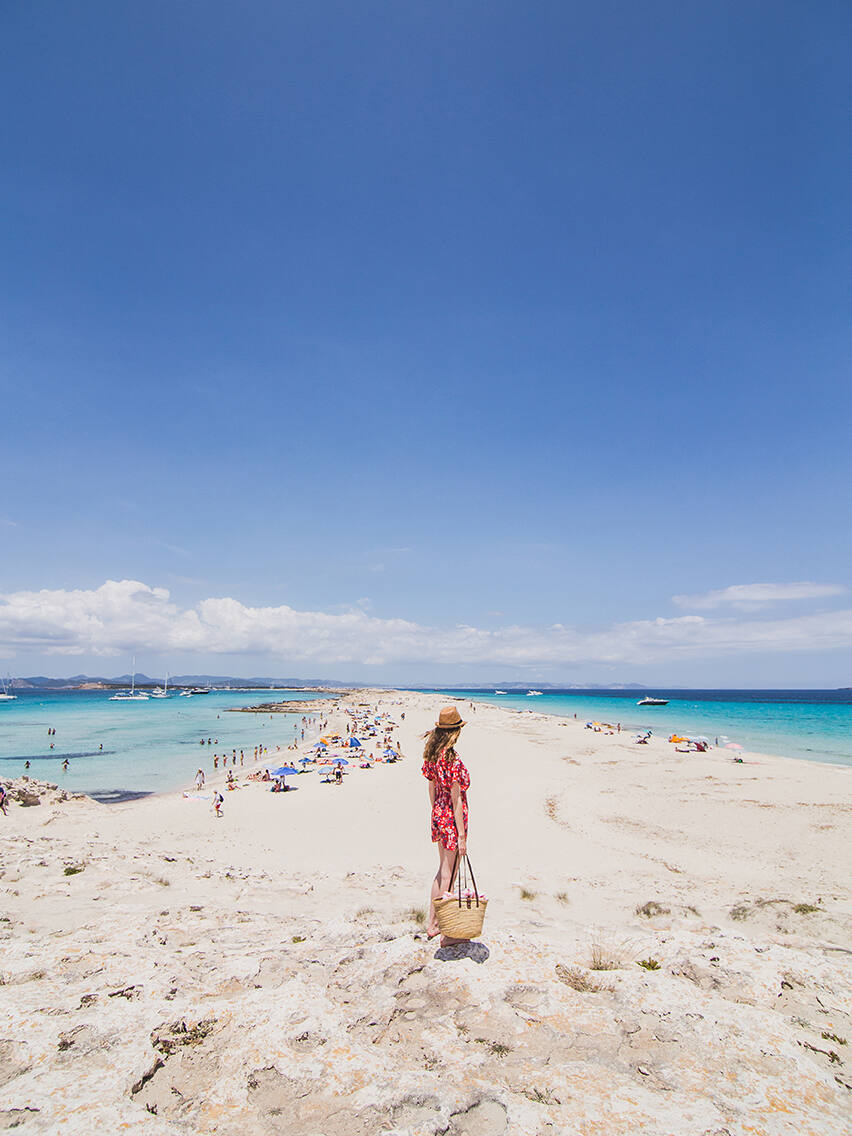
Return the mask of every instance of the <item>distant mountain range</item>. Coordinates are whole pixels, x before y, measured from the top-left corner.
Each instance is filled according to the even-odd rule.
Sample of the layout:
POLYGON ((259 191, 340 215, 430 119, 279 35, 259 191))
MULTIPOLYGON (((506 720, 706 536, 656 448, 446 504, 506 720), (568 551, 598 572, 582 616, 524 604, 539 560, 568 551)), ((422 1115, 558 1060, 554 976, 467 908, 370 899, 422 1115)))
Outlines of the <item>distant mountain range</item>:
MULTIPOLYGON (((257 687, 298 688, 308 687, 341 688, 349 685, 335 680, 307 678, 238 677, 201 674, 169 675, 169 686, 208 686, 216 688, 234 687, 251 688, 257 687)), ((76 675, 65 678, 52 678, 45 676, 31 676, 12 679, 7 685, 15 689, 74 689, 86 686, 122 687, 131 685, 130 673, 108 678, 102 676, 76 675)), ((164 678, 153 678, 138 671, 135 676, 136 687, 162 685, 164 678)))
MULTIPOLYGON (((169 675, 169 686, 205 686, 216 688, 297 688, 315 687, 325 689, 356 688, 367 685, 379 689, 393 689, 390 684, 347 682, 325 678, 278 677, 262 676, 242 677, 205 674, 169 675)), ((78 689, 82 687, 123 687, 131 685, 130 673, 111 677, 78 674, 65 678, 53 678, 41 675, 15 678, 6 684, 17 690, 36 689, 78 689)), ((509 692, 530 690, 530 682, 505 681, 496 683, 466 684, 459 686, 448 684, 441 686, 404 684, 406 689, 419 690, 459 689, 484 692, 499 689, 509 692)), ((566 684, 539 682, 534 687, 543 691, 564 690, 644 690, 649 688, 637 683, 587 684, 566 684)), ((136 687, 148 687, 162 685, 164 679, 137 672, 135 678, 136 687)))

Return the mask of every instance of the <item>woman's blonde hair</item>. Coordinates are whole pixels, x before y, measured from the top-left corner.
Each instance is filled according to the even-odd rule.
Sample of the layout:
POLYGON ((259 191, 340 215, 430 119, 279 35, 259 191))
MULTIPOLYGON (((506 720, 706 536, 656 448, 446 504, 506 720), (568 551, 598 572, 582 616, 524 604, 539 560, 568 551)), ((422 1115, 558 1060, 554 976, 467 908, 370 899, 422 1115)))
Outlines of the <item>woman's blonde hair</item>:
POLYGON ((425 736, 425 743, 423 757, 426 762, 434 763, 443 752, 448 752, 452 750, 461 732, 461 727, 445 728, 435 727, 425 736))

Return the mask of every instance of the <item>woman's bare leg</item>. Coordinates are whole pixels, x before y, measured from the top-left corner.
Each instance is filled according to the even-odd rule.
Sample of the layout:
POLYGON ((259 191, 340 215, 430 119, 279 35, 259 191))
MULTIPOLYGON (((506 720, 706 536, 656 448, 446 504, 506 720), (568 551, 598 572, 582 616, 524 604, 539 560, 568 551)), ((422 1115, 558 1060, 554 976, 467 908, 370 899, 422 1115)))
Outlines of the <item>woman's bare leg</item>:
POLYGON ((432 884, 430 900, 429 918, 427 928, 427 933, 430 938, 435 937, 439 932, 434 903, 450 886, 452 872, 456 854, 455 850, 448 849, 438 843, 439 865, 432 884))

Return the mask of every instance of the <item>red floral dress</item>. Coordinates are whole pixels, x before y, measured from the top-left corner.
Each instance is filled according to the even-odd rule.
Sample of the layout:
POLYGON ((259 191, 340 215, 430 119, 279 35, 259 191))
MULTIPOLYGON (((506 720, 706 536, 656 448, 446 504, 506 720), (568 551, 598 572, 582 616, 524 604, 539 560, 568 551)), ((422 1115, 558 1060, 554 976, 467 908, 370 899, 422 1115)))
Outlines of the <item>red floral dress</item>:
POLYGON ((435 782, 435 799, 431 816, 432 842, 438 842, 448 849, 453 850, 457 848, 458 842, 451 793, 452 782, 458 782, 460 789, 465 832, 469 832, 468 808, 466 792, 470 784, 470 776, 465 766, 453 750, 441 754, 434 763, 424 761, 422 769, 424 777, 435 782))

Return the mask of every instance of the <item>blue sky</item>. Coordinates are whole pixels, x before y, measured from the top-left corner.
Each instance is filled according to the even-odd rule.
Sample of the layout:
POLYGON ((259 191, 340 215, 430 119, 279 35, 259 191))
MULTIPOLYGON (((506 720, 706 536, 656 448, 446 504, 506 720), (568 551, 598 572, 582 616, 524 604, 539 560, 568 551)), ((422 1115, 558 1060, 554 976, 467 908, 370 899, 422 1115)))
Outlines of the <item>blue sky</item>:
POLYGON ((850 477, 850 82, 847 53, 852 13, 845 3, 438 3, 83 3, 70 7, 36 1, 0 9, 3 160, 0 170, 0 448, 0 666, 15 673, 124 670, 133 651, 142 669, 319 674, 404 682, 504 678, 726 685, 848 685, 852 680, 850 477))

